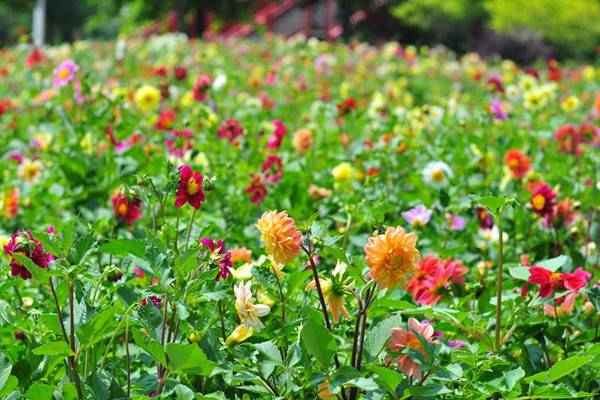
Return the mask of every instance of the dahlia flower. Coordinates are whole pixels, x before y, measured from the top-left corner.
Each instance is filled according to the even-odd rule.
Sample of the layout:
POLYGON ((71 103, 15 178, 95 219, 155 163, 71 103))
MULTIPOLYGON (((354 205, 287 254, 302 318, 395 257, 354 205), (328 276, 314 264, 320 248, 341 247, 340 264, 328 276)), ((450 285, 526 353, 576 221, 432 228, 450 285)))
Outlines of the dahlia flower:
POLYGON ((179 166, 180 176, 179 186, 176 195, 175 207, 182 207, 187 201, 193 208, 198 209, 200 208, 201 204, 205 199, 202 186, 203 178, 200 172, 194 172, 188 165, 183 165, 179 166))
POLYGON ((111 200, 113 205, 113 212, 116 217, 130 225, 132 224, 143 215, 141 211, 142 200, 133 193, 126 193, 122 190, 117 190, 114 194, 111 200))
POLYGON ((10 263, 12 276, 20 276, 23 280, 31 279, 32 275, 28 269, 14 258, 13 254, 19 254, 28 258, 39 267, 43 269, 47 269, 49 264, 55 259, 51 254, 46 252, 40 242, 33 238, 32 233, 22 230, 15 232, 8 243, 4 247, 5 253, 11 258, 10 263))
POLYGON ((301 245, 302 235, 297 229, 292 218, 289 217, 285 211, 278 212, 274 211, 266 211, 257 222, 256 226, 261 233, 261 240, 265 243, 266 252, 273 258, 276 263, 285 264, 293 260, 297 254, 301 251, 301 245))
POLYGON ((239 317, 247 330, 251 329, 260 330, 264 327, 263 323, 258 318, 268 314, 270 310, 269 306, 262 304, 254 304, 251 289, 252 282, 249 281, 245 283, 242 282, 238 285, 234 285, 234 291, 236 299, 235 306, 239 317))
POLYGON ((419 258, 419 251, 415 248, 417 237, 414 233, 405 233, 404 229, 400 227, 389 227, 385 233, 377 236, 369 238, 367 243, 364 248, 366 262, 370 270, 369 274, 371 278, 375 280, 377 284, 384 288, 391 288, 397 285, 405 285, 408 280, 415 270, 415 264, 419 258))
POLYGON ((54 87, 56 88, 67 85, 70 82, 75 78, 75 73, 79 70, 79 66, 72 60, 66 60, 53 70, 54 77, 53 82, 54 87))

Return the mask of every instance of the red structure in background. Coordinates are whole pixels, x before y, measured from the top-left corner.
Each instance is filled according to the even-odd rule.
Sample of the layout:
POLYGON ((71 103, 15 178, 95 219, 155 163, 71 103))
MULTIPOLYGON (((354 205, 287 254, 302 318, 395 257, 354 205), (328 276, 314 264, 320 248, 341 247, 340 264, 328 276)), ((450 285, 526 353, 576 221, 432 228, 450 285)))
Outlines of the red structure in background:
POLYGON ((231 24, 216 32, 212 29, 213 15, 207 15, 205 19, 206 31, 202 34, 206 38, 210 38, 216 34, 225 37, 251 37, 263 26, 267 31, 287 36, 299 33, 309 36, 315 36, 329 40, 334 40, 341 35, 343 30, 337 19, 337 5, 335 0, 329 0, 315 5, 301 6, 297 0, 284 0, 279 2, 273 2, 259 8, 253 15, 252 22, 231 24))

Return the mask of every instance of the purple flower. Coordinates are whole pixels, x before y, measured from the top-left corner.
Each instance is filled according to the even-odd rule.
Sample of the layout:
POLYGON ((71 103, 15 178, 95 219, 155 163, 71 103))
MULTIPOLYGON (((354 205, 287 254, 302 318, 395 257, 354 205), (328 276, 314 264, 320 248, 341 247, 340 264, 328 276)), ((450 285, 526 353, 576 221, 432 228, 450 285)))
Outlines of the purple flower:
POLYGON ((466 219, 463 217, 449 213, 445 213, 445 217, 450 227, 451 232, 452 231, 458 231, 463 230, 466 224, 466 219))
POLYGON ((53 70, 54 77, 53 82, 54 87, 56 88, 67 85, 71 81, 75 78, 75 72, 79 71, 79 66, 72 60, 66 60, 53 70))
POLYGON ((216 277, 216 280, 227 279, 231 274, 230 270, 233 266, 231 259, 231 252, 227 250, 222 240, 218 239, 216 242, 209 238, 201 238, 200 243, 209 250, 210 253, 211 263, 218 265, 220 270, 216 277))
POLYGON ((452 340, 448 342, 449 346, 458 349, 463 349, 465 346, 465 342, 462 340, 452 340))
POLYGON ((426 225, 429 221, 432 214, 432 210, 427 209, 424 205, 421 204, 412 209, 402 213, 403 218, 413 227, 422 227, 426 225))
POLYGON ((508 116, 506 112, 505 112, 502 104, 500 100, 494 98, 491 102, 490 106, 490 110, 493 114, 494 120, 500 120, 504 121, 508 120, 508 116))

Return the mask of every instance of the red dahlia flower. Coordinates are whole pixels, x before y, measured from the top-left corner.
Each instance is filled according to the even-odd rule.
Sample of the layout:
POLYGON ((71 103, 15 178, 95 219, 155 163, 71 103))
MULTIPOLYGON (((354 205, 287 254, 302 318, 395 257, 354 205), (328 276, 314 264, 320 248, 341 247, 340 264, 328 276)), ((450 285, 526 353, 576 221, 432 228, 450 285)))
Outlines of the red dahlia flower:
POLYGON ((557 195, 546 183, 542 183, 537 186, 533 192, 531 197, 530 203, 535 213, 544 218, 548 224, 550 223, 555 211, 554 207, 555 203, 555 199, 557 195))
POLYGON ((165 108, 167 109, 162 110, 156 123, 155 126, 158 129, 164 130, 165 129, 171 129, 174 121, 175 121, 176 117, 176 115, 175 111, 169 108, 165 108))
POLYGON ((556 131, 554 136, 555 140, 559 143, 559 151, 561 152, 568 153, 574 155, 581 155, 583 152, 584 137, 573 125, 567 124, 559 127, 556 131))
POLYGON ((261 166, 263 172, 265 177, 265 180, 269 183, 276 183, 280 181, 282 177, 283 171, 282 161, 281 158, 275 155, 270 155, 261 166))
POLYGON ((202 184, 203 178, 200 172, 194 172, 188 165, 183 165, 179 167, 180 177, 179 186, 176 195, 175 207, 182 207, 186 202, 196 209, 196 210, 200 208, 201 204, 205 199, 205 198, 202 188, 202 184))
POLYGON ((350 112, 355 109, 357 104, 355 99, 353 98, 348 98, 337 104, 338 111, 340 116, 344 116, 348 114, 350 112))
POLYGON ((285 125, 279 120, 275 120, 272 122, 275 128, 273 134, 269 137, 267 145, 267 149, 271 150, 278 149, 281 145, 284 138, 287 130, 285 125))
POLYGON ((530 275, 528 279, 527 283, 530 283, 540 285, 540 297, 549 297, 556 288, 561 288, 563 285, 561 274, 552 271, 538 266, 534 266, 529 268, 530 275))
POLYGON ((491 215, 485 208, 480 206, 476 206, 476 214, 481 228, 484 229, 491 229, 493 226, 493 220, 491 215))
POLYGON ((219 138, 224 138, 232 143, 236 143, 236 138, 244 134, 243 130, 237 120, 233 119, 229 119, 219 127, 217 134, 219 138))
POLYGON ((22 230, 14 232, 8 244, 4 246, 5 253, 11 258, 10 263, 12 276, 20 276, 23 280, 31 279, 32 276, 25 266, 20 263, 14 258, 13 254, 19 254, 28 258, 40 268, 47 269, 49 264, 55 259, 50 253, 45 252, 41 243, 32 237, 32 233, 22 230))
POLYGON ((46 58, 45 55, 41 49, 37 48, 36 48, 27 55, 26 62, 28 68, 32 68, 44 62, 46 58))
POLYGON ((112 198, 113 210, 114 215, 122 221, 130 225, 132 224, 143 215, 141 211, 142 200, 133 193, 126 194, 122 189, 115 192, 112 198))
POLYGON ((506 165, 507 165, 515 179, 520 179, 524 177, 530 169, 530 158, 518 150, 510 150, 505 154, 504 161, 506 165))
POLYGON ((195 100, 199 102, 205 101, 207 97, 208 91, 211 85, 211 80, 210 76, 206 75, 201 75, 195 82, 193 88, 193 95, 195 100))
POLYGON ((431 255, 429 255, 418 262, 417 267, 413 276, 408 283, 407 289, 412 295, 414 300, 422 304, 432 305, 437 304, 452 283, 464 285, 465 283, 463 277, 468 271, 466 267, 458 260, 443 260, 431 255))
POLYGON ((265 183, 262 174, 250 174, 251 182, 245 190, 244 193, 250 195, 251 197, 250 201, 256 204, 260 204, 264 199, 267 195, 267 191, 265 183))
POLYGON ((183 80, 187 77, 188 73, 187 69, 184 67, 179 66, 175 66, 173 70, 173 73, 176 79, 179 80, 183 80))

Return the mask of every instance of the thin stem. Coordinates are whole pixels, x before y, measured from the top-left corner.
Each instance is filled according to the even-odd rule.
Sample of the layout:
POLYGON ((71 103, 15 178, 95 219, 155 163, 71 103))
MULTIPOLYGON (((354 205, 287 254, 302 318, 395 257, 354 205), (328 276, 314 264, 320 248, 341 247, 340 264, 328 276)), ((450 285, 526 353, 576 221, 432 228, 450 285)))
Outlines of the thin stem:
MULTIPOLYGON (((331 332, 333 332, 331 324, 329 318, 327 308, 318 275, 317 267, 314 261, 313 256, 312 249, 310 249, 310 238, 308 242, 308 247, 301 245, 302 249, 306 254, 309 260, 311 267, 315 284, 317 290, 322 311, 327 329, 331 332)), ((339 360, 337 353, 334 353, 334 363, 337 369, 341 368, 339 360)), ((344 400, 346 399, 345 391, 342 389, 341 393, 344 400)))
MULTIPOLYGON (((281 310, 281 321, 282 331, 285 327, 286 313, 286 300, 284 295, 279 277, 273 265, 271 265, 272 270, 275 276, 280 296, 281 310)), ((283 355, 285 358, 287 351, 288 343, 287 339, 287 335, 283 334, 284 344, 285 348, 283 350, 283 355)))
MULTIPOLYGON (((361 324, 360 325, 360 335, 358 338, 358 350, 355 354, 355 349, 353 349, 353 365, 356 369, 360 371, 362 367, 362 356, 364 348, 364 342, 366 329, 366 325, 367 313, 368 307, 373 297, 376 286, 374 284, 368 291, 365 297, 364 305, 357 316, 357 325, 361 324)), ((358 392, 358 388, 354 387, 350 389, 350 400, 356 400, 358 392)), ((357 330, 358 326, 355 326, 355 342, 357 338, 357 330)))
POLYGON ((222 301, 220 300, 218 300, 217 304, 219 313, 220 321, 221 332, 222 338, 225 343, 226 340, 226 332, 225 328, 223 312, 222 305, 222 301))
MULTIPOLYGON (((70 333, 70 346, 73 353, 76 353, 75 336, 74 309, 74 283, 70 278, 68 281, 68 286, 69 290, 68 294, 69 300, 69 305, 70 333)), ((83 395, 80 378, 78 372, 77 366, 77 362, 74 356, 70 356, 71 367, 75 381, 77 392, 80 399, 83 399, 83 395)))
POLYGON ((175 252, 178 254, 179 254, 178 245, 179 229, 179 225, 180 217, 179 209, 177 209, 177 214, 175 228, 174 248, 175 252))
POLYGON ((129 315, 127 315, 125 325, 126 323, 125 338, 125 347, 127 363, 127 395, 128 399, 130 397, 131 385, 131 362, 128 343, 129 339, 129 315))
MULTIPOLYGON (((166 293, 164 298, 165 300, 163 317, 161 325, 161 339, 160 343, 164 348, 165 342, 165 338, 166 324, 168 312, 168 296, 166 293)), ((164 373, 163 366, 159 363, 157 363, 157 374, 159 379, 161 379, 164 373)))
POLYGON ((187 250, 189 245, 191 235, 191 231, 193 226, 194 221, 197 210, 195 208, 194 210, 191 217, 188 229, 185 250, 187 250))
POLYGON ((499 245, 498 267, 497 286, 496 313, 495 340, 495 350, 497 354, 500 350, 501 342, 500 334, 501 328, 501 315, 502 295, 503 273, 503 229, 502 224, 503 214, 503 210, 501 209, 498 216, 499 245))

